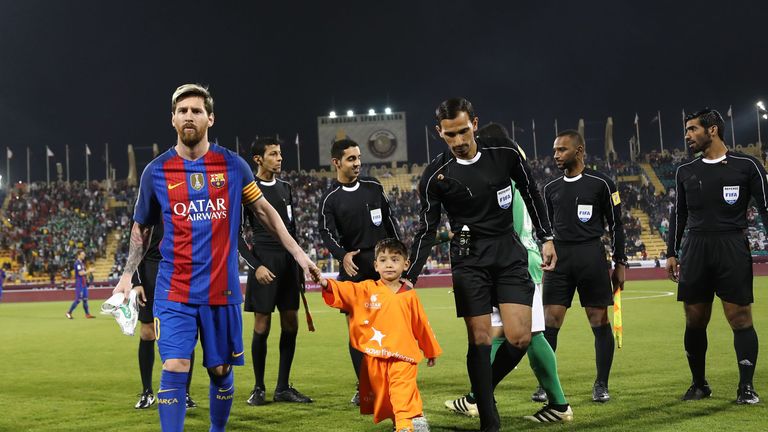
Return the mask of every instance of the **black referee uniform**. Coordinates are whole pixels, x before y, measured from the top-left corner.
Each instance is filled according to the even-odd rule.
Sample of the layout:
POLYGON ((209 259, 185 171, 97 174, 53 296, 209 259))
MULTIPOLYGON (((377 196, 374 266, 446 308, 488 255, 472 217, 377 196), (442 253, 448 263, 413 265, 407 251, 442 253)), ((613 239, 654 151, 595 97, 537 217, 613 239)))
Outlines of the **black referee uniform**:
POLYGON ((694 400, 709 397, 712 392, 705 377, 707 342, 706 331, 715 294, 722 299, 726 316, 734 334, 734 343, 739 371, 739 383, 736 402, 740 404, 754 404, 760 402, 752 384, 758 351, 758 338, 751 319, 751 304, 753 300, 753 273, 750 247, 745 231, 747 227, 747 208, 755 204, 764 222, 768 220, 768 184, 764 167, 757 159, 744 154, 727 151, 724 155, 716 159, 697 158, 678 167, 675 175, 676 189, 676 202, 671 216, 667 255, 668 259, 677 258, 680 250, 680 272, 678 282, 678 300, 685 303, 686 319, 684 345, 693 381, 682 400, 694 400))
POLYGON ((163 235, 163 224, 159 223, 153 226, 149 244, 146 252, 136 271, 133 275, 132 279, 133 287, 142 286, 144 290, 146 301, 144 305, 139 305, 139 311, 138 320, 142 323, 148 324, 153 323, 154 319, 153 311, 155 287, 158 269, 158 265, 162 258, 159 248, 163 235))
POLYGON ((532 306, 534 286, 527 269, 527 251, 522 245, 514 230, 512 204, 512 179, 524 199, 539 239, 543 241, 551 240, 551 232, 544 205, 523 153, 513 141, 501 138, 477 137, 478 152, 473 160, 456 159, 450 151, 446 151, 434 159, 424 171, 419 187, 421 199, 420 224, 411 249, 411 265, 405 276, 415 284, 435 242, 436 231, 440 223, 441 207, 446 211, 453 234, 450 250, 456 309, 458 318, 490 314, 497 303, 515 303, 532 306), (468 253, 461 253, 459 241, 464 226, 469 230, 470 244, 468 253))
MULTIPOLYGON (((528 254, 514 230, 512 180, 524 200, 539 240, 545 241, 552 240, 550 224, 546 217, 546 210, 522 150, 510 138, 477 136, 475 140, 478 149, 472 160, 458 159, 449 151, 445 151, 433 160, 424 171, 419 187, 421 206, 418 229, 415 234, 410 256, 411 264, 405 276, 415 283, 436 240, 436 231, 440 223, 441 207, 446 211, 453 234, 450 247, 453 287, 457 316, 466 318, 491 314, 493 306, 502 303, 513 303, 531 306, 534 294, 534 284, 528 271, 528 254)), ((473 341, 470 333, 467 354, 467 370, 480 414, 481 430, 498 430, 500 422, 493 400, 493 388, 518 364, 527 349, 514 346, 507 339, 499 349, 492 365, 490 361, 490 346, 473 341)))
POLYGON ((349 185, 335 181, 322 197, 319 204, 319 217, 318 226, 325 246, 339 262, 339 273, 338 280, 356 282, 369 279, 378 280, 379 276, 374 267, 374 248, 377 242, 385 238, 398 238, 397 225, 390 212, 389 203, 381 183, 375 178, 362 176, 349 185), (343 259, 346 254, 356 250, 361 252, 354 256, 353 261, 358 268, 357 274, 353 277, 347 274, 343 265, 343 259))
POLYGON ((681 249, 681 267, 678 288, 678 300, 690 304, 712 302, 716 293, 723 301, 740 305, 747 305, 753 303, 753 279, 751 251, 745 232, 747 225, 746 213, 752 198, 764 221, 768 221, 766 172, 761 163, 753 157, 738 153, 728 152, 724 157, 714 160, 698 158, 679 166, 676 173, 676 203, 667 244, 667 257, 676 257, 681 249), (683 242, 683 235, 687 227, 689 232, 683 242))
POLYGON ((570 307, 574 294, 578 289, 581 307, 606 307, 613 304, 613 290, 609 275, 610 268, 601 239, 607 225, 611 240, 611 251, 614 262, 625 264, 627 259, 625 252, 625 238, 621 216, 620 197, 614 182, 600 172, 585 168, 582 173, 574 177, 561 176, 544 186, 544 196, 549 217, 553 223, 554 239, 558 260, 555 270, 545 272, 543 278, 543 304, 570 307))
MULTIPOLYGON (((303 281, 303 273, 293 257, 271 233, 264 228, 256 216, 243 207, 243 231, 250 230, 254 247, 251 251, 253 258, 246 260, 251 268, 248 274, 244 310, 248 312, 257 312, 263 314, 271 314, 276 308, 281 311, 291 310, 295 311, 299 309, 300 288, 303 281), (266 285, 260 285, 256 279, 255 272, 262 264, 275 275, 274 281, 266 285)), ((278 178, 268 182, 257 177, 257 183, 262 192, 264 197, 276 210, 292 237, 296 238, 296 225, 293 218, 292 191, 290 184, 278 178)))

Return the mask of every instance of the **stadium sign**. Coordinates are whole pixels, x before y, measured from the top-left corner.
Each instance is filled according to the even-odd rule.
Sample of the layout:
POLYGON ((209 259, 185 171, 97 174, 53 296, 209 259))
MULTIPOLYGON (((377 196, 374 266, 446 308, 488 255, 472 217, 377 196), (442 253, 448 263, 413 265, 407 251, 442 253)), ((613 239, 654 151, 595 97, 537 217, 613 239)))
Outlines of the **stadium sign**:
POLYGON ((390 114, 367 114, 332 117, 327 116, 317 117, 318 131, 319 163, 322 167, 330 165, 330 150, 333 143, 337 140, 348 138, 353 140, 359 144, 363 163, 381 163, 394 161, 403 162, 408 160, 406 129, 406 117, 405 112, 394 112, 390 114))

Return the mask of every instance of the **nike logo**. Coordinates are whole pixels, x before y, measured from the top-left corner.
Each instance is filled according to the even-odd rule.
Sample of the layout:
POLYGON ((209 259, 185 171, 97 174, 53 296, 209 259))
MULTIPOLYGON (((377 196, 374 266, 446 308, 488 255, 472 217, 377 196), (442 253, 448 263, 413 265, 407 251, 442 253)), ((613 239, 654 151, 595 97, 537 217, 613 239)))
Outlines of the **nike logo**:
POLYGON ((228 392, 232 390, 233 386, 228 387, 230 388, 223 389, 219 388, 218 391, 222 393, 224 393, 228 392))
POLYGON ((162 390, 158 390, 157 394, 158 393, 159 394, 167 392, 175 391, 179 389, 164 389, 162 390))
POLYGON ((235 353, 233 351, 232 356, 234 358, 236 358, 242 356, 244 353, 245 352, 235 353))
POLYGON ((168 190, 170 190, 174 189, 179 186, 185 183, 183 180, 182 182, 181 182, 174 184, 169 184, 168 186, 168 190))

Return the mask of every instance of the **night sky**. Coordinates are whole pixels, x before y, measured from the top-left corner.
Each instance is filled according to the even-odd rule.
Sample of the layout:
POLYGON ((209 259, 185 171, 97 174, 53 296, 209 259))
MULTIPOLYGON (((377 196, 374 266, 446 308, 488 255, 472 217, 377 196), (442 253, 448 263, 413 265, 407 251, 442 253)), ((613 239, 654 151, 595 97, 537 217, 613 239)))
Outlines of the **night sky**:
MULTIPOLYGON (((528 153, 532 153, 531 120, 535 118, 539 154, 550 153, 556 117, 560 128, 575 128, 578 118, 585 117, 588 152, 601 153, 606 116, 614 116, 616 149, 625 155, 636 111, 639 115, 642 149, 659 148, 658 125, 650 122, 660 109, 666 147, 683 147, 681 109, 690 112, 708 106, 725 112, 733 105, 737 144, 757 141, 755 101, 768 97, 768 3, 764 1, 730 2, 620 2, 490 1, 328 2, 30 1, 0 1, 0 171, 5 177, 5 146, 13 150, 12 180, 26 179, 25 147, 32 151, 32 180, 45 180, 45 145, 55 153, 50 163, 64 162, 64 146, 70 145, 71 178, 84 179, 84 144, 91 147, 91 178, 104 178, 104 142, 110 144, 110 157, 120 178, 127 173, 125 146, 136 145, 140 169, 148 161, 152 142, 164 150, 176 142, 170 123, 170 94, 180 83, 197 82, 209 85, 216 102, 216 123, 209 135, 233 149, 236 135, 244 147, 257 135, 279 134, 284 140, 285 169, 296 168, 295 134, 300 133, 302 167, 311 168, 317 160, 316 117, 330 112, 381 110, 387 105, 407 113, 410 161, 425 162, 424 125, 434 126, 434 107, 449 96, 465 96, 473 102, 481 122, 517 123, 517 139, 528 153)), ((768 142, 768 121, 763 121, 763 140, 768 142)), ((445 144, 431 142, 432 155, 445 144)))

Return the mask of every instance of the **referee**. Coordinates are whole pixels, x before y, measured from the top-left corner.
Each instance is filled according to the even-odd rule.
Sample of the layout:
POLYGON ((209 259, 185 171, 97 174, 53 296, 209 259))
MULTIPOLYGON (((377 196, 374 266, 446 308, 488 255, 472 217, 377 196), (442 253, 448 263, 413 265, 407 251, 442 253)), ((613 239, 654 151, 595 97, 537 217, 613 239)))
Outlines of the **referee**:
POLYGON ((729 152, 723 140, 724 124, 722 116, 715 110, 706 109, 686 117, 686 142, 694 153, 701 152, 701 156, 679 166, 676 171, 676 210, 671 221, 667 252, 667 270, 671 279, 678 283, 678 300, 684 303, 686 322, 684 345, 693 380, 692 384, 683 396, 682 400, 697 400, 709 397, 712 392, 705 378, 705 359, 707 347, 706 329, 710 319, 715 293, 722 301, 724 313, 734 333, 734 344, 739 371, 739 380, 736 403, 741 404, 755 404, 760 401, 752 383, 758 352, 758 338, 753 325, 751 307, 753 300, 753 276, 751 252, 745 233, 747 226, 746 212, 752 198, 764 222, 768 221, 766 171, 758 159, 739 153, 729 152), (682 250, 678 267, 678 250, 682 250), (682 241, 687 226, 688 233, 682 241))
MULTIPOLYGON (((303 287, 303 273, 293 257, 271 233, 265 229, 253 213, 243 208, 242 229, 250 231, 253 247, 249 253, 247 248, 239 248, 251 267, 248 274, 244 311, 254 313, 254 328, 251 347, 255 384, 247 403, 252 406, 265 405, 265 384, 264 380, 268 338, 271 326, 271 315, 277 307, 279 313, 281 330, 279 346, 280 356, 277 383, 273 397, 276 402, 312 403, 312 399, 301 393, 289 384, 290 371, 295 352, 298 329, 299 292, 303 287)), ((296 239, 296 227, 292 210, 293 206, 292 191, 290 184, 276 177, 281 171, 282 156, 280 142, 276 137, 264 137, 256 140, 252 146, 252 158, 257 167, 256 182, 264 197, 280 216, 292 237, 296 239)))
POLYGON ((555 163, 565 174, 544 186, 544 197, 549 217, 553 222, 555 245, 559 259, 557 267, 545 273, 543 279, 543 298, 545 313, 545 336, 555 351, 558 333, 577 290, 594 335, 597 376, 593 386, 592 399, 596 402, 609 402, 608 382, 614 353, 614 342, 611 325, 608 319, 608 306, 613 304, 613 292, 624 287, 626 262, 625 239, 621 217, 620 196, 613 181, 601 172, 586 168, 584 163, 585 147, 583 138, 576 130, 565 130, 558 133, 553 146, 555 163), (610 266, 605 257, 605 249, 601 241, 606 224, 611 238, 611 252, 615 265, 614 270, 609 277, 610 266))
MULTIPOLYGON (((155 287, 159 262, 163 259, 159 249, 163 234, 163 224, 159 223, 153 227, 148 248, 144 256, 132 278, 132 283, 140 299, 138 309, 138 319, 140 323, 140 334, 138 350, 138 358, 139 370, 143 389, 139 399, 135 405, 134 409, 147 409, 156 402, 152 385, 152 378, 155 359, 155 342, 156 338, 153 309, 154 305, 155 287)), ((194 350, 190 359, 190 369, 187 380, 186 389, 186 408, 194 408, 198 405, 190 396, 189 392, 191 383, 194 360, 194 350)))
MULTIPOLYGON (((375 177, 360 177, 361 161, 359 145, 348 137, 334 142, 331 148, 331 161, 336 169, 337 179, 323 195, 319 204, 319 217, 318 226, 325 246, 340 263, 338 280, 357 282, 370 279, 377 280, 379 276, 373 265, 375 260, 374 249, 377 242, 385 238, 399 238, 395 221, 390 212, 390 206, 382 185, 375 177)), ((352 347, 350 342, 349 350, 356 377, 358 377, 363 354, 352 347)), ((359 394, 355 393, 351 402, 359 405, 359 394)))
POLYGON ((500 422, 493 398, 493 387, 511 371, 525 354, 531 338, 531 308, 535 287, 528 271, 528 254, 514 230, 512 180, 522 196, 539 239, 543 242, 543 269, 551 269, 556 261, 550 225, 546 217, 546 210, 524 154, 517 144, 505 137, 475 136, 478 121, 471 103, 462 97, 443 101, 436 109, 437 131, 450 147, 434 159, 424 171, 419 187, 421 206, 418 229, 414 237, 410 258, 412 264, 404 275, 411 283, 415 283, 436 240, 436 232, 441 216, 441 207, 446 210, 453 234, 450 250, 457 316, 464 318, 468 336, 467 369, 480 418, 481 431, 499 431, 500 422), (500 310, 506 340, 499 349, 491 366, 491 311, 497 304, 500 310))

